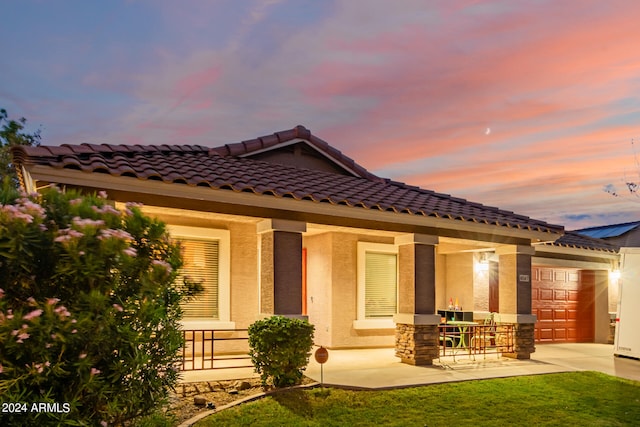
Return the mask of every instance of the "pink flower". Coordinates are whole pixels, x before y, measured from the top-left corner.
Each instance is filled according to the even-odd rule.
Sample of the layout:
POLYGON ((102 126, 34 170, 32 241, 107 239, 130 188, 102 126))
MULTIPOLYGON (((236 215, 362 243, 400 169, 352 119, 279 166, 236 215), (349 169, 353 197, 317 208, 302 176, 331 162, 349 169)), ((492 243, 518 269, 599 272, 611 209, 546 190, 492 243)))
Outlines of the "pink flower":
POLYGON ((98 197, 101 198, 105 199, 107 198, 107 194, 106 191, 103 190, 98 192, 98 197))
POLYGON ((30 305, 36 305, 36 302, 34 298, 32 297, 30 297, 26 300, 28 301, 30 305))
POLYGON ((51 298, 47 299, 47 305, 53 305, 57 304, 60 300, 61 299, 55 298, 51 298))
POLYGON ((126 256, 127 255, 131 257, 135 257, 137 254, 137 250, 134 248, 131 247, 124 249, 123 252, 126 256))
POLYGON ((12 313, 12 309, 9 309, 7 313, 6 318, 10 320, 13 319, 14 315, 12 313))
POLYGON ((31 336, 28 333, 24 332, 17 336, 18 340, 22 341, 21 340, 27 339, 31 336))
POLYGON ((79 356, 80 359, 82 359, 86 358, 87 354, 85 353, 81 353, 79 356))
POLYGON ((97 369, 92 367, 90 373, 92 376, 101 373, 101 371, 97 369))
POLYGON ((53 311, 60 316, 64 317, 68 317, 72 314, 63 306, 59 306, 53 311))
POLYGON ((76 334, 77 333, 77 329, 73 329, 71 332, 72 334, 76 334))
POLYGON ((43 312, 43 310, 39 309, 32 311, 23 317, 24 320, 30 320, 34 318, 39 317, 43 312))
POLYGON ((3 297, 5 293, 3 289, 1 287, 0 290, 0 298, 1 298, 3 297))
POLYGON ((161 267, 165 269, 167 273, 170 273, 172 270, 171 266, 166 262, 161 260, 153 260, 152 263, 154 265, 161 267))
POLYGON ((100 422, 100 425, 103 427, 107 427, 108 425, 108 423, 107 422, 103 420, 103 421, 100 422))
POLYGON ((88 218, 86 218, 74 217, 72 221, 73 221, 74 225, 78 226, 79 227, 84 227, 88 226, 99 227, 105 225, 105 224, 104 220, 95 220, 88 218))
POLYGON ((0 373, 4 372, 3 371, 3 368, 1 364, 0 365, 0 373))
POLYGON ((113 304, 113 306, 117 311, 121 312, 123 311, 123 307, 118 304, 113 304))

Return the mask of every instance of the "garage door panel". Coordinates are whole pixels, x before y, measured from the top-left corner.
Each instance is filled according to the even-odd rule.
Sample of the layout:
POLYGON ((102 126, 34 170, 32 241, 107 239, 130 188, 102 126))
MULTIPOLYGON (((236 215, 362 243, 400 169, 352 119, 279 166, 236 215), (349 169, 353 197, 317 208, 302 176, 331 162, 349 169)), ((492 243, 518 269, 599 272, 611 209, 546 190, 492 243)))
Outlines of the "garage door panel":
POLYGON ((554 277, 554 281, 558 282, 558 281, 562 282, 566 281, 566 272, 562 270, 554 270, 553 277, 554 277))
POLYGON ((552 341, 553 339, 553 329, 551 328, 540 328, 539 333, 540 339, 543 340, 552 341))
POLYGON ((565 302, 567 299, 567 294, 565 290, 561 289, 554 289, 553 292, 553 298, 554 302, 560 301, 561 302, 565 302))
MULTIPOLYGON (((539 277, 540 281, 544 282, 547 281, 552 281, 553 279, 553 271, 552 269, 540 268, 539 271, 539 277)), ((536 276, 535 274, 534 277, 536 276)))
POLYGON ((549 309, 539 309, 537 313, 537 318, 541 321, 548 321, 553 320, 553 310, 549 309))
POLYGON ((567 313, 565 309, 554 309, 553 312, 553 317, 554 321, 566 321, 567 319, 567 313))
POLYGON ((538 292, 538 299, 544 301, 553 301, 553 290, 551 289, 539 289, 538 292))
POLYGON ((537 342, 592 342, 594 338, 594 315, 595 281, 593 273, 589 271, 582 272, 572 269, 532 267, 532 313, 536 315, 538 320, 535 326, 534 336, 537 342))
POLYGON ((559 327, 557 327, 553 329, 553 340, 556 341, 566 341, 567 339, 567 332, 565 328, 559 327))

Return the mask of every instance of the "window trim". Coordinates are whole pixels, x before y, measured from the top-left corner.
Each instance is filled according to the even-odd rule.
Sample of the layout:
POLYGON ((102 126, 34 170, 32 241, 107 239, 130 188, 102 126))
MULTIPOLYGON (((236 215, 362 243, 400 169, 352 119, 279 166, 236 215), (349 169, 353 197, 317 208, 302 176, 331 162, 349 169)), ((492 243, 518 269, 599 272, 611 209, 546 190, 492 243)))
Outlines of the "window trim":
MULTIPOLYGON (((365 318, 365 286, 366 256, 367 252, 383 253, 396 255, 396 262, 398 262, 398 248, 395 244, 390 244, 363 242, 357 242, 357 308, 356 319, 353 323, 354 329, 395 329, 395 323, 393 319, 393 315, 387 318, 365 318)), ((396 289, 398 289, 399 271, 399 264, 396 270, 396 289)), ((396 313, 397 311, 399 294, 396 290, 396 313)))
POLYGON ((172 239, 180 240, 181 239, 217 240, 219 245, 218 286, 218 309, 219 319, 196 318, 190 319, 182 319, 181 322, 183 329, 235 329, 235 322, 231 322, 230 251, 230 234, 229 230, 207 228, 176 225, 166 225, 172 239))

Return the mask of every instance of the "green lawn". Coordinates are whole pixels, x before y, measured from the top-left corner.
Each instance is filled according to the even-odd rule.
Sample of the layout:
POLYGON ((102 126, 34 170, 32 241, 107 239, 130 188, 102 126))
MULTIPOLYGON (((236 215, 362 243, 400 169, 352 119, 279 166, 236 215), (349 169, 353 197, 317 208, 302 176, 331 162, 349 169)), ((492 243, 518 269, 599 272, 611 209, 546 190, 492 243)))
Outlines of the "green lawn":
POLYGON ((337 389, 317 389, 287 391, 260 400, 223 411, 206 418, 196 425, 200 427, 213 426, 393 426, 537 426, 541 425, 580 426, 640 426, 640 383, 593 372, 566 373, 451 383, 384 391, 352 391, 337 389))

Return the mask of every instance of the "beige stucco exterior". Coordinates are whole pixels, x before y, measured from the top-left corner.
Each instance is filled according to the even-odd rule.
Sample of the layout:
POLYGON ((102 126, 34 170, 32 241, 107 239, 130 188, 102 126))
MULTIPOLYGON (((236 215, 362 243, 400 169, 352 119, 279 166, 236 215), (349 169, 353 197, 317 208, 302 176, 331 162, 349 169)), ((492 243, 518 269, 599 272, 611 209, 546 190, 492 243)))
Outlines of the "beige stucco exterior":
MULTIPOLYGON (((307 268, 306 282, 307 318, 316 327, 315 342, 328 348, 352 348, 393 347, 395 331, 392 324, 382 327, 364 327, 358 324, 357 306, 358 300, 357 272, 358 243, 363 242, 393 245, 400 233, 352 229, 345 227, 316 226, 308 224, 303 234, 302 245, 306 250, 307 268)), ((244 329, 266 314, 262 305, 269 299, 261 295, 261 276, 265 261, 261 251, 260 219, 232 215, 208 213, 189 210, 154 207, 144 207, 146 212, 172 225, 228 230, 230 238, 230 324, 233 328, 244 329)), ((487 270, 478 270, 479 252, 465 249, 464 244, 457 248, 455 240, 449 239, 442 245, 436 245, 435 276, 437 308, 446 308, 450 299, 457 300, 465 311, 474 311, 476 319, 481 319, 488 313, 489 287, 487 270)), ((610 283, 611 263, 560 260, 548 254, 546 258, 534 257, 532 263, 556 266, 587 268, 594 271, 596 279, 595 314, 595 342, 607 342, 609 312, 615 309, 617 290, 615 283, 610 283)), ((503 283, 507 276, 514 286, 500 286, 501 313, 517 314, 517 286, 515 278, 519 275, 516 252, 518 246, 501 246, 497 251, 502 253, 500 261, 503 283)), ((233 350, 233 345, 227 345, 227 349, 233 350)), ((217 328, 214 321, 209 327, 217 328)), ((534 249, 526 249, 530 254, 534 249)))

